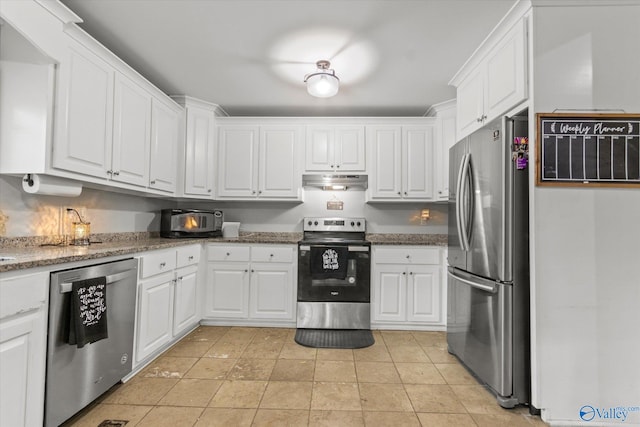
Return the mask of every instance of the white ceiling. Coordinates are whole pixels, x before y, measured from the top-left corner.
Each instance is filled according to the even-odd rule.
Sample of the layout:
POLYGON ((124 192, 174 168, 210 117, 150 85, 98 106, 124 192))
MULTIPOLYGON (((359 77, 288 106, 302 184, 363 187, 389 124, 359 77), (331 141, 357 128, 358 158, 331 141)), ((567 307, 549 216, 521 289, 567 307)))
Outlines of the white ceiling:
POLYGON ((187 95, 218 104, 232 116, 421 116, 432 105, 455 97, 455 90, 446 84, 516 0, 61 0, 84 20, 81 27, 166 93, 187 95), (303 81, 304 75, 315 70, 315 61, 328 58, 341 80, 340 92, 332 99, 316 99, 307 94, 303 81))

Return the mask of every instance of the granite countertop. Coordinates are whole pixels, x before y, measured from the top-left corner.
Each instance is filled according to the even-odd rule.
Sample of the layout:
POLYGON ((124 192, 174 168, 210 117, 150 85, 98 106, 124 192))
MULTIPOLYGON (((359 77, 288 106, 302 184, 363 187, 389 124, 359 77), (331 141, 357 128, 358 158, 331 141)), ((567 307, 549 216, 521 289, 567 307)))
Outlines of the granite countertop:
MULTIPOLYGON (((7 260, 0 260, 0 273, 5 272, 72 262, 83 261, 108 257, 134 254, 154 250, 196 244, 207 243, 254 244, 258 243, 271 244, 295 244, 303 238, 301 233, 247 232, 241 233, 238 238, 174 239, 163 238, 149 233, 121 233, 98 235, 92 236, 92 240, 99 240, 100 242, 85 246, 58 245, 45 241, 39 241, 35 238, 3 238, 0 256, 12 258, 7 260)), ((447 246, 447 235, 403 234, 377 234, 373 233, 366 236, 373 245, 418 245, 447 246)))

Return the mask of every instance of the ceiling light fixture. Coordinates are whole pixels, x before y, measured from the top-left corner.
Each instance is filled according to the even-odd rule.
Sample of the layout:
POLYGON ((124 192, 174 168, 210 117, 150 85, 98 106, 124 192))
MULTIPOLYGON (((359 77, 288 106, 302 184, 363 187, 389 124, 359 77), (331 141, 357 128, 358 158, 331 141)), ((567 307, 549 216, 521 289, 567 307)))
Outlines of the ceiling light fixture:
POLYGON ((335 75, 335 71, 329 68, 330 66, 330 62, 326 60, 321 60, 316 62, 317 70, 313 73, 307 74, 304 79, 307 86, 307 90, 309 94, 315 97, 326 98, 331 97, 337 94, 339 87, 339 78, 335 75))

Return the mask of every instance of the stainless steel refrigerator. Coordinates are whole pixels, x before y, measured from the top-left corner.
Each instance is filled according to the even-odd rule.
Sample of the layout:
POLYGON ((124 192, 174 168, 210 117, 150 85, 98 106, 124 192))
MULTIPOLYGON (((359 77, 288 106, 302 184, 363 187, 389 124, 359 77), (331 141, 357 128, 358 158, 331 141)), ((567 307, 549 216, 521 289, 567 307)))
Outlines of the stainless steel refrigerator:
POLYGON ((448 295, 447 338, 449 352, 458 357, 462 363, 495 393, 499 404, 507 408, 528 403, 530 394, 530 374, 528 210, 528 168, 517 169, 513 153, 513 137, 525 137, 529 134, 526 112, 519 116, 501 118, 487 125, 450 148, 450 194, 448 206, 448 295))

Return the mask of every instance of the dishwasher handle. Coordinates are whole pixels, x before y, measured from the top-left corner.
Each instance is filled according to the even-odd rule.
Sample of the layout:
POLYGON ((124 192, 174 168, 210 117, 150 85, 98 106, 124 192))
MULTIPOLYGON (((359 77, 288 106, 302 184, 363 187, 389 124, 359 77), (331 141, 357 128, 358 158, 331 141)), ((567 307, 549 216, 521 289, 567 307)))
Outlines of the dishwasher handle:
MULTIPOLYGON (((106 284, 108 285, 118 281, 122 280, 130 275, 134 270, 129 270, 106 276, 106 284)), ((67 293, 72 291, 72 282, 64 282, 59 285, 60 293, 62 294, 67 293)))

